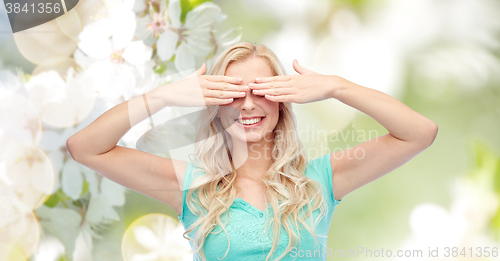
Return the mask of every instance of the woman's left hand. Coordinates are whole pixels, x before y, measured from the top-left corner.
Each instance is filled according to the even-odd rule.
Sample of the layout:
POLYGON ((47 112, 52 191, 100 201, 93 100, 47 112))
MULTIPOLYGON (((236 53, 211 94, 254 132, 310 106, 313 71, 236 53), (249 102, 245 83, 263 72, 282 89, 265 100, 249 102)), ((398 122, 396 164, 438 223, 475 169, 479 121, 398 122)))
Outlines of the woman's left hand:
POLYGON ((293 60, 293 69, 300 74, 298 75, 291 75, 256 78, 256 83, 250 83, 249 86, 253 94, 258 95, 264 95, 268 100, 276 102, 292 102, 301 104, 313 102, 331 98, 333 90, 341 84, 343 78, 332 75, 323 75, 307 69, 298 64, 297 60, 293 60))

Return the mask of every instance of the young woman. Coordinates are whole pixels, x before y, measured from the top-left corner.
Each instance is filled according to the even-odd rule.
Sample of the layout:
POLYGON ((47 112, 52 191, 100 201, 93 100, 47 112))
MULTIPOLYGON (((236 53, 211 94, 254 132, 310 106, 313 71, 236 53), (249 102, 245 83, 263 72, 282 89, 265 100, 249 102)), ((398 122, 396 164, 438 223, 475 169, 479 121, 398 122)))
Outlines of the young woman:
POLYGON ((313 255, 319 260, 325 260, 326 237, 335 207, 346 194, 394 170, 431 145, 437 134, 437 125, 392 97, 381 92, 352 83, 338 76, 321 75, 305 68, 294 61, 292 66, 300 75, 286 75, 277 57, 265 46, 245 42, 232 45, 217 57, 208 75, 204 63, 194 76, 197 81, 185 80, 160 86, 142 96, 115 106, 67 141, 68 148, 74 159, 115 182, 156 199, 172 207, 185 227, 197 260, 300 260, 302 255, 308 260, 313 255), (386 128, 390 133, 362 143, 348 150, 328 154, 308 162, 297 134, 291 103, 308 103, 331 98, 336 99, 369 115, 386 128), (115 145, 132 126, 167 106, 206 106, 208 110, 201 110, 198 119, 195 153, 189 162, 170 159, 115 145), (353 156, 355 150, 363 150, 363 158, 353 156), (194 99, 192 94, 197 91, 203 95, 200 99, 194 99))

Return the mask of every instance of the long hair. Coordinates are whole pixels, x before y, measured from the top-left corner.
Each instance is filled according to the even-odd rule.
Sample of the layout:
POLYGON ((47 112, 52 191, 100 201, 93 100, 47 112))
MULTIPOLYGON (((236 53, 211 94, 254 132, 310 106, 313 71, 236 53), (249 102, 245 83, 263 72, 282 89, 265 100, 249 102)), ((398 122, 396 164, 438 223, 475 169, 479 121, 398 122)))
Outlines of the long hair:
MULTIPOLYGON (((273 246, 265 261, 270 259, 277 248, 282 225, 290 238, 285 252, 278 258, 283 258, 300 239, 299 222, 314 236, 316 242, 315 227, 326 213, 326 204, 322 195, 320 183, 307 177, 304 173, 308 163, 304 153, 303 146, 297 135, 295 117, 292 111, 291 103, 281 102, 278 121, 274 131, 274 145, 272 149, 271 167, 264 175, 262 179, 266 186, 266 192, 274 213, 268 225, 268 232, 272 226, 273 246), (320 214, 314 223, 310 217, 315 209, 320 209, 320 214), (305 220, 310 220, 311 225, 306 224, 305 220)), ((207 110, 202 110, 198 118, 196 142, 193 164, 197 167, 193 174, 200 170, 206 173, 195 179, 186 196, 187 207, 199 218, 184 233, 185 238, 195 243, 195 250, 204 261, 203 245, 207 237, 217 225, 221 226, 228 239, 228 248, 224 257, 228 254, 230 244, 228 235, 225 229, 227 220, 224 225, 220 218, 226 211, 229 218, 229 208, 239 193, 239 189, 234 185, 237 174, 231 157, 232 143, 225 135, 229 135, 224 129, 220 119, 216 115, 220 106, 207 106, 207 110), (185 236, 197 228, 197 232, 194 240, 185 236)), ((249 42, 243 42, 234 44, 221 53, 215 60, 209 74, 214 75, 224 75, 228 66, 233 62, 245 60, 252 57, 258 57, 263 59, 267 62, 275 76, 285 74, 282 66, 274 53, 264 45, 255 45, 249 42)))

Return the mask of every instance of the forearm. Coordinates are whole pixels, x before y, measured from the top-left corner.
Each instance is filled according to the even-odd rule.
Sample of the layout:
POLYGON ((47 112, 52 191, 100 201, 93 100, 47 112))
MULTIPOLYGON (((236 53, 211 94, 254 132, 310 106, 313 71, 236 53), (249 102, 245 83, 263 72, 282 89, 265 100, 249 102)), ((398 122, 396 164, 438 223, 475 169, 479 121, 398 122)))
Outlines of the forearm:
POLYGON ((432 143, 437 133, 437 125, 432 121, 420 114, 416 112, 400 101, 380 91, 358 85, 340 77, 331 82, 338 81, 332 85, 331 97, 336 99, 344 103, 365 113, 374 119, 388 130, 391 135, 401 140, 423 143, 432 143))
MULTIPOLYGON (((146 108, 146 104, 143 95, 140 95, 117 105, 104 113, 89 125, 69 138, 67 142, 67 146, 71 154, 75 160, 79 160, 89 156, 102 154, 107 152, 114 148, 118 142, 133 126, 147 118, 149 116, 146 108)), ((145 94, 151 116, 166 106, 170 106, 170 101, 165 97, 169 97, 169 85, 162 85, 145 94)))

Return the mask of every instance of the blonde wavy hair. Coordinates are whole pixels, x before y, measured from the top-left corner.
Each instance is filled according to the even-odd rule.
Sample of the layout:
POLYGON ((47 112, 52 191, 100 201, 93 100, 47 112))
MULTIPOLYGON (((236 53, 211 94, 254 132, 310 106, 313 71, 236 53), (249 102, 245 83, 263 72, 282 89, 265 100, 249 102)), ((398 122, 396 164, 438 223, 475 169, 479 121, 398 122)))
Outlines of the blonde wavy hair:
MULTIPOLYGON (((326 204, 322 195, 320 183, 307 177, 304 173, 308 163, 303 150, 303 146, 297 135, 295 117, 292 111, 291 103, 281 102, 278 121, 274 131, 274 145, 272 151, 271 167, 265 174, 262 179, 266 186, 266 192, 271 206, 275 214, 271 219, 268 225, 268 232, 271 225, 274 238, 272 248, 265 261, 270 259, 276 250, 280 234, 280 227, 284 227, 289 237, 287 249, 279 258, 284 257, 299 240, 301 236, 298 227, 299 222, 313 235, 317 244, 317 238, 315 233, 316 227, 326 213, 326 204), (320 214, 315 222, 310 226, 305 222, 315 209, 320 209, 320 214), (303 218, 298 214, 303 212, 303 218), (298 235, 292 229, 297 231, 298 235)), ((240 190, 235 184, 235 180, 238 174, 234 167, 231 156, 232 146, 231 139, 226 138, 227 133, 224 129, 220 119, 216 116, 219 106, 207 106, 207 110, 202 110, 198 117, 195 153, 189 155, 197 169, 193 172, 202 171, 206 173, 195 179, 186 195, 187 205, 193 214, 199 217, 184 233, 184 238, 195 242, 195 247, 202 260, 206 260, 203 250, 203 245, 207 236, 211 234, 216 234, 225 231, 228 241, 228 248, 223 258, 227 255, 230 246, 229 237, 225 229, 227 221, 223 225, 220 216, 227 211, 229 221, 229 208, 237 196, 240 190), (194 240, 185 236, 198 227, 194 240), (218 232, 212 232, 217 225, 221 226, 222 230, 218 232), (225 133, 217 136, 216 133, 225 133)), ((221 53, 215 60, 209 74, 214 75, 224 75, 228 66, 233 62, 245 60, 252 57, 258 57, 267 61, 274 75, 285 75, 283 67, 273 52, 264 45, 256 45, 249 42, 242 42, 234 44, 221 53)))

